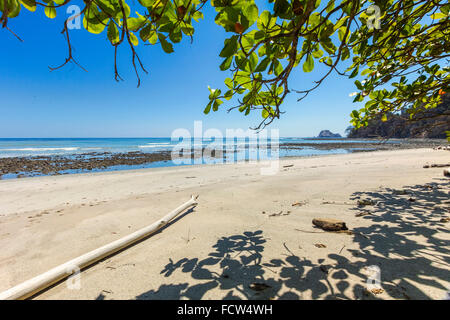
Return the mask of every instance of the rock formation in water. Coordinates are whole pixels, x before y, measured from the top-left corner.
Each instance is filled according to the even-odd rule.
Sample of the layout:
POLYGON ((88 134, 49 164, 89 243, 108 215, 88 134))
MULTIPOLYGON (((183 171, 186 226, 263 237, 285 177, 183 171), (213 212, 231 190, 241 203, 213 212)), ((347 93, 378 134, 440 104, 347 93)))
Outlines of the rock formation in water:
POLYGON ((341 135, 337 133, 332 133, 331 131, 327 130, 323 130, 319 133, 318 137, 321 138, 341 138, 341 135))

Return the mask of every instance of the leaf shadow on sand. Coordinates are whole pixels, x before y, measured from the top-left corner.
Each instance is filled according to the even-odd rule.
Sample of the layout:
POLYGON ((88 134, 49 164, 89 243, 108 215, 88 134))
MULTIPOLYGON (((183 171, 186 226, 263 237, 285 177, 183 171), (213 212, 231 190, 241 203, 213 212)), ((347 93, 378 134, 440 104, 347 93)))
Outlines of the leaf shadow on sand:
MULTIPOLYGON (((224 292, 222 299, 229 300, 245 298, 250 299, 269 299, 277 297, 278 292, 283 284, 294 287, 301 286, 301 279, 295 281, 299 274, 303 274, 304 267, 312 265, 310 261, 303 260, 296 256, 290 255, 282 259, 274 259, 267 263, 262 263, 265 240, 261 229, 253 232, 247 231, 242 234, 220 238, 214 246, 214 250, 204 259, 194 258, 190 259, 184 258, 176 262, 170 261, 160 273, 169 278, 174 272, 179 271, 189 274, 194 279, 204 281, 199 284, 191 285, 187 283, 179 284, 166 284, 161 286, 156 290, 151 290, 138 296, 137 299, 191 299, 195 300, 203 298, 206 292, 213 289, 218 289, 224 292), (276 279, 269 274, 274 272, 271 268, 281 268, 281 279, 276 279), (208 268, 213 266, 217 268, 208 268)), ((285 299, 299 299, 298 295, 292 292, 279 297, 285 299)), ((326 274, 318 269, 309 274, 318 273, 314 278, 324 279, 326 274)), ((328 287, 324 286, 321 291, 326 292, 328 287)))
POLYGON ((184 258, 176 262, 170 260, 161 272, 162 276, 169 279, 175 272, 186 273, 186 283, 168 283, 138 295, 136 299, 202 299, 209 290, 219 290, 218 298, 225 299, 300 299, 306 291, 312 299, 379 299, 377 295, 368 294, 366 288, 367 274, 363 269, 374 264, 381 269, 381 284, 385 293, 384 298, 414 299, 431 299, 423 286, 441 289, 444 294, 447 289, 444 285, 450 278, 450 270, 448 228, 440 219, 449 215, 449 187, 447 178, 424 185, 406 186, 399 190, 387 188, 376 192, 356 192, 351 196, 351 200, 364 199, 371 199, 377 204, 369 207, 353 207, 351 211, 369 213, 361 218, 372 221, 369 226, 353 228, 353 240, 357 248, 349 249, 346 256, 336 253, 329 254, 326 263, 323 258, 314 262, 306 257, 295 256, 287 247, 285 253, 279 258, 265 262, 263 256, 266 241, 261 230, 244 232, 239 234, 221 238, 212 246, 213 250, 205 257, 184 258), (255 290, 255 284, 264 284, 262 290, 255 290))
MULTIPOLYGON (((364 198, 373 200, 377 204, 366 211, 371 214, 362 217, 371 221, 370 226, 354 228, 352 231, 367 235, 367 238, 358 237, 359 250, 352 252, 356 256, 367 261, 367 265, 377 265, 381 268, 383 287, 392 298, 430 299, 429 295, 418 287, 417 284, 441 289, 445 291, 450 290, 443 285, 444 281, 448 284, 450 277, 450 250, 449 229, 441 219, 449 216, 450 208, 449 179, 434 179, 438 182, 433 182, 422 185, 407 186, 400 189, 387 188, 380 192, 358 192, 353 195, 352 200, 364 198)), ((359 207, 353 209, 361 211, 359 207)))

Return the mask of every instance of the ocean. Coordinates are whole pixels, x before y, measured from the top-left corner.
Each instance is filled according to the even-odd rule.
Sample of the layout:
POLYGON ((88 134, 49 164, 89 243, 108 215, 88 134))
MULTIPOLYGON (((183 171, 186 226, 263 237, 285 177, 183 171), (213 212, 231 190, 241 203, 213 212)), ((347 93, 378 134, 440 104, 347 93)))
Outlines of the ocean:
MULTIPOLYGON (((100 153, 104 152, 113 153, 140 152, 150 153, 160 151, 169 151, 181 141, 171 141, 171 138, 0 138, 0 158, 9 157, 20 157, 43 156, 83 154, 93 152, 100 153)), ((287 137, 279 139, 279 144, 304 143, 311 144, 311 146, 293 150, 284 149, 280 150, 280 157, 291 156, 309 156, 325 154, 346 153, 351 151, 344 149, 322 150, 316 150, 315 145, 326 143, 360 143, 363 148, 366 141, 362 140, 337 139, 295 138, 287 137)), ((235 146, 242 146, 247 145, 249 149, 257 148, 258 144, 257 141, 245 141, 236 139, 235 146)), ((207 147, 211 142, 211 140, 205 140, 201 141, 193 140, 191 144, 195 147, 207 147)))
POLYGON ((0 179, 11 179, 29 176, 35 176, 123 170, 175 166, 179 165, 200 164, 228 163, 252 160, 270 160, 287 157, 301 157, 334 154, 343 154, 358 151, 376 150, 379 142, 372 140, 328 139, 288 137, 278 139, 278 144, 271 145, 270 140, 259 144, 257 140, 241 139, 235 139, 231 142, 222 141, 189 139, 185 141, 179 140, 173 141, 169 138, 0 138, 0 179), (187 152, 186 158, 177 160, 172 151, 179 149, 182 144, 187 152), (218 149, 225 152, 210 153, 205 152, 213 143, 225 144, 218 149))

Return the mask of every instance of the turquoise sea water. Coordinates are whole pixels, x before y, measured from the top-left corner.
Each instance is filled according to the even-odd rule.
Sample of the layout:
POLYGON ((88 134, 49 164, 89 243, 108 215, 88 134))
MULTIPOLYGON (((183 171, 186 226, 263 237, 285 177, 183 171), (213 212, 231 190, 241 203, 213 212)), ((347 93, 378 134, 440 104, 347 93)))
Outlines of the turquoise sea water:
MULTIPOLYGON (((211 147, 211 143, 219 143, 212 140, 201 140, 173 141, 169 138, 0 138, 0 158, 13 157, 30 157, 61 156, 70 158, 77 155, 83 155, 82 158, 99 157, 107 156, 113 153, 120 153, 135 152, 152 153, 164 151, 171 151, 181 143, 187 147, 188 152, 197 152, 205 148, 211 147)), ((288 157, 314 156, 332 154, 340 154, 352 152, 356 148, 342 148, 327 150, 316 148, 318 144, 338 142, 358 142, 358 149, 369 149, 369 146, 363 146, 368 140, 329 139, 307 138, 279 138, 279 147, 267 148, 267 142, 260 144, 255 140, 236 139, 227 145, 223 140, 224 148, 228 152, 219 157, 208 157, 203 152, 203 158, 190 161, 190 156, 188 162, 178 163, 172 160, 158 161, 135 165, 117 165, 104 168, 95 168, 88 170, 90 172, 111 171, 195 164, 229 163, 246 160, 264 160, 288 157), (290 143, 307 143, 307 146, 285 146, 290 143)), ((2 174, 1 179, 12 179, 19 177, 17 173, 2 174)), ((65 174, 88 172, 87 170, 65 170, 58 173, 65 174)), ((38 171, 35 176, 43 175, 38 171)))
MULTIPOLYGON (((143 152, 153 152, 167 150, 171 150, 181 141, 173 141, 169 138, 0 138, 0 157, 18 157, 79 154, 97 152, 95 153, 109 152, 113 153, 134 152, 138 151, 143 152)), ((336 149, 332 150, 318 150, 314 149, 314 145, 322 143, 339 142, 360 142, 363 148, 365 141, 359 140, 335 139, 337 140, 305 138, 280 138, 279 144, 288 143, 309 143, 312 147, 306 147, 301 149, 289 150, 284 149, 280 150, 280 157, 287 156, 307 156, 321 154, 325 154, 344 153, 349 151, 336 149)), ((248 149, 257 148, 259 142, 253 141, 235 140, 235 146, 244 147, 245 145, 248 149)), ((209 140, 198 141, 196 140, 191 142, 194 148, 206 147, 213 141, 209 140)))

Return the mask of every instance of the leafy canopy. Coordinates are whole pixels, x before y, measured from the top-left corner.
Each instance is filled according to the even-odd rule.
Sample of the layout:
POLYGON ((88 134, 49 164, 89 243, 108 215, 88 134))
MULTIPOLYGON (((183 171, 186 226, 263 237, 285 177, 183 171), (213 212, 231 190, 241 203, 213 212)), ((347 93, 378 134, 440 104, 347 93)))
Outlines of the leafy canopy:
MULTIPOLYGON (((233 99, 228 110, 237 109, 246 115, 255 110, 261 111, 261 122, 256 128, 269 124, 282 115, 281 106, 287 94, 293 92, 300 94, 299 101, 321 85, 326 78, 334 72, 344 77, 361 79, 355 81, 356 90, 354 102, 365 102, 363 107, 351 113, 353 125, 357 127, 366 125, 370 119, 381 116, 386 121, 388 114, 406 110, 412 117, 425 109, 436 107, 444 93, 449 91, 449 16, 450 4, 446 1, 379 0, 347 1, 295 0, 269 0, 265 3, 253 0, 211 0, 210 4, 216 9, 215 23, 226 30, 229 34, 219 55, 224 60, 218 68, 231 74, 224 81, 224 88, 210 89, 209 100, 204 112, 217 111, 224 101, 233 99), (312 87, 301 90, 288 87, 292 71, 310 73, 319 64, 324 65, 327 71, 319 76, 312 87), (263 5, 269 10, 260 10, 263 5)), ((132 52, 132 63, 140 85, 140 71, 147 72, 135 49, 141 43, 160 46, 165 53, 174 52, 174 45, 186 37, 192 38, 195 30, 194 24, 204 17, 202 11, 208 0, 139 0, 139 5, 133 5, 133 14, 130 5, 130 0, 84 0, 80 13, 85 30, 95 34, 105 34, 114 48, 114 53, 117 58, 117 46, 128 45, 132 52)), ((44 14, 49 18, 56 18, 56 8, 70 5, 75 1, 65 0, 0 0, 0 24, 13 33, 8 26, 8 20, 19 16, 22 7, 34 12, 37 6, 45 6, 44 14)), ((63 31, 68 43, 68 58, 59 68, 70 62, 77 63, 73 56, 67 19, 63 31)), ((115 80, 121 79, 115 62, 115 80)))

